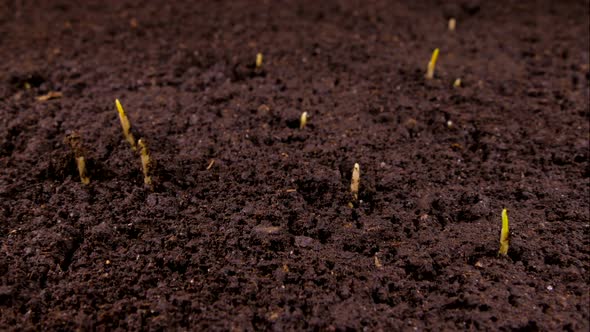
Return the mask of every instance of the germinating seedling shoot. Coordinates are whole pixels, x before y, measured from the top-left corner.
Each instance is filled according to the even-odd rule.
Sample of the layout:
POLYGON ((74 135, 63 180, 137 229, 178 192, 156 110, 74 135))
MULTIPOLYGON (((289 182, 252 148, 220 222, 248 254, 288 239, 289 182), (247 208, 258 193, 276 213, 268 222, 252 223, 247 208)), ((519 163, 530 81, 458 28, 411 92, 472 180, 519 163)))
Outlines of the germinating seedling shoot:
POLYGON ((85 185, 88 185, 90 182, 90 178, 87 176, 85 158, 82 156, 75 157, 75 158, 81 182, 85 185))
POLYGON ((119 100, 117 98, 115 101, 119 116, 124 135, 134 151, 136 150, 136 143, 132 133, 131 132, 131 127, 130 122, 127 117, 125 112, 119 100))
POLYGON ((149 154, 149 151, 145 142, 143 139, 139 139, 138 144, 140 148, 140 152, 141 156, 142 166, 144 177, 144 183, 149 186, 151 186, 152 182, 150 174, 151 164, 152 166, 151 158, 149 154))
POLYGON ((83 152, 81 145, 81 139, 77 134, 73 134, 67 137, 67 141, 74 153, 74 155, 81 182, 85 185, 87 185, 90 183, 90 179, 87 174, 85 158, 83 152))
POLYGON ((303 112, 301 115, 300 120, 300 129, 306 128, 305 127, 307 122, 308 114, 307 112, 303 112))
POLYGON ((427 70, 426 79, 433 79, 437 60, 439 55, 439 50, 437 47, 433 52, 430 60, 428 64, 427 70))
POLYGON ((499 255, 507 255, 507 254, 509 247, 509 222, 506 208, 504 208, 502 212, 502 226, 500 240, 500 244, 499 255))
POLYGON ((255 65, 257 69, 260 69, 262 65, 263 61, 263 57, 262 53, 258 53, 256 57, 256 61, 255 65))
POLYGON ((353 169, 352 177, 351 182, 351 191, 353 198, 355 202, 358 200, 358 195, 360 183, 360 167, 358 163, 355 163, 353 169))
POLYGON ((448 27, 449 31, 453 32, 454 30, 455 32, 456 26, 456 19, 454 18, 450 18, 448 22, 448 27))

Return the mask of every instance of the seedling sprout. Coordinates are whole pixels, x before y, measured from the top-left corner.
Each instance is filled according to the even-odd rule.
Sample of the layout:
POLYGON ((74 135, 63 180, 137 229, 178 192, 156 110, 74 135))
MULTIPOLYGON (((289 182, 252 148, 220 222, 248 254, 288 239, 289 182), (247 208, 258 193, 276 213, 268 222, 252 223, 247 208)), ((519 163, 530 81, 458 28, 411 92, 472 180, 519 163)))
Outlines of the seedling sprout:
POLYGON ((358 200, 358 195, 360 183, 360 167, 358 163, 355 163, 353 169, 352 177, 351 182, 351 191, 353 198, 355 202, 358 200))
POLYGON ((433 52, 430 60, 428 64, 426 78, 429 79, 433 79, 437 60, 439 55, 439 50, 437 47, 433 52))
POLYGON ((47 101, 53 99, 61 98, 64 95, 60 92, 51 91, 47 93, 47 94, 36 97, 37 101, 41 101, 42 102, 47 101))
POLYGON ((144 183, 149 186, 151 186, 152 182, 150 174, 152 165, 151 158, 149 154, 149 151, 146 144, 143 139, 139 139, 138 144, 140 148, 141 159, 143 172, 144 176, 144 183))
POLYGON ((378 269, 379 267, 379 269, 383 267, 383 266, 377 255, 375 253, 374 258, 374 264, 378 269))
POLYGON ((307 112, 303 112, 301 115, 300 120, 300 129, 301 129, 305 128, 307 121, 308 114, 307 112))
POLYGON ((262 53, 258 53, 256 57, 256 62, 255 64, 257 69, 260 69, 262 65, 263 61, 263 57, 262 53))
POLYGON ((85 185, 89 185, 90 181, 89 177, 87 176, 85 158, 82 156, 78 156, 80 157, 75 157, 76 162, 81 182, 85 185))
POLYGON ((448 28, 450 32, 455 31, 456 25, 456 19, 454 18, 450 18, 448 22, 448 28))
POLYGON ((503 255, 506 256, 508 251, 509 245, 509 221, 506 208, 504 208, 502 212, 502 226, 500 240, 500 244, 499 255, 503 255))
POLYGON ((136 151, 136 143, 132 133, 131 132, 131 127, 130 123, 122 106, 119 100, 117 98, 115 101, 119 116, 124 135, 128 142, 130 143, 132 150, 136 151))
POLYGON ((80 141, 80 137, 76 134, 72 134, 66 138, 67 142, 70 146, 74 153, 74 155, 81 182, 85 185, 87 185, 90 183, 90 179, 87 175, 86 165, 80 141))
POLYGON ((213 166, 215 162, 215 159, 211 159, 211 160, 208 165, 206 169, 206 170, 210 170, 213 166))

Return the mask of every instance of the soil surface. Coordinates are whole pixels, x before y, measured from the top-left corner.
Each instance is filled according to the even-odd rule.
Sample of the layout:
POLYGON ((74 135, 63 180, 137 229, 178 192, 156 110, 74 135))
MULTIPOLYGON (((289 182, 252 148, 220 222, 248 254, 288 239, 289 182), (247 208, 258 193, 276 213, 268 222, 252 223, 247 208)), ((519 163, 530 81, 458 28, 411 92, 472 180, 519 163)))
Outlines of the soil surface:
POLYGON ((589 331, 589 272, 590 268, 589 183, 589 1, 305 1, 84 1, 0 1, 0 330, 339 330, 452 330, 589 331), (114 101, 120 99, 131 121, 135 138, 143 138, 151 150, 153 187, 145 186, 140 157, 123 137, 114 101), (511 241, 508 257, 497 257, 503 207, 509 208, 511 241), (361 164, 360 200, 349 208, 351 175, 354 163, 361 164), (434 48, 441 48, 434 80, 424 80, 426 65, 434 48), (90 185, 81 184, 74 155, 85 156, 90 185), (305 110, 309 115, 307 127, 299 129, 299 116, 305 110), (80 136, 76 154, 69 143, 73 134, 80 136), (458 20, 454 33, 447 28, 450 16, 458 20), (254 66, 258 52, 264 54, 261 68, 254 66), (452 87, 458 77, 462 87, 452 87))

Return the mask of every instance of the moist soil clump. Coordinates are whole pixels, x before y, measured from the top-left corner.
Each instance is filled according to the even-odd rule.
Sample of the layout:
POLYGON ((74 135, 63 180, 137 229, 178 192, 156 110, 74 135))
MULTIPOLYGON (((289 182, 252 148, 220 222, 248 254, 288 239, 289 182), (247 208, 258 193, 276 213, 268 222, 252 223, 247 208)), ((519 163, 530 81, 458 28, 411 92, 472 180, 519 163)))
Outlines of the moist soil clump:
POLYGON ((0 330, 339 330, 546 330, 587 331, 589 327, 589 48, 589 1, 408 2, 346 1, 174 1, 89 1, 74 5, 63 1, 4 1, 0 15, 0 201, 0 330), (140 156, 123 136, 114 99, 119 98, 131 122, 133 135, 149 145, 151 186, 145 184, 140 156), (498 256, 502 208, 508 208, 512 235, 507 257, 498 256), (351 202, 350 183, 354 163, 361 165, 358 201, 351 202), (433 80, 423 78, 433 49, 441 49, 433 80), (76 157, 84 156, 89 185, 81 184, 76 157), (298 128, 301 112, 310 114, 305 129, 298 128), (458 21, 452 33, 446 25, 451 16, 458 21), (257 53, 263 53, 262 66, 255 66, 257 53), (462 86, 452 87, 458 77, 462 86))

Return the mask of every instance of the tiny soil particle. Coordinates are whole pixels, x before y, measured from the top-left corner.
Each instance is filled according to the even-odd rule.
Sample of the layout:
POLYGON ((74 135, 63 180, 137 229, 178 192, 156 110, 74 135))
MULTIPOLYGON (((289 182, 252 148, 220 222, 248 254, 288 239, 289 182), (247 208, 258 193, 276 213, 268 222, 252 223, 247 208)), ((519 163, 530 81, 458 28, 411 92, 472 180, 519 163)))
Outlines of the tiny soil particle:
POLYGON ((589 228, 589 1, 410 1, 296 0, 149 1, 3 1, 0 7, 0 64, 0 331, 58 330, 319 331, 445 331, 449 330, 588 331, 590 305, 588 277, 590 271, 589 228), (149 141, 151 186, 145 187, 140 152, 132 150, 122 134, 114 99, 123 103, 135 138, 149 141), (82 185, 73 150, 63 140, 75 132, 81 139, 89 185, 82 185), (510 209, 510 244, 507 256, 498 257, 502 208, 510 209), (358 198, 349 208, 352 170, 356 162, 361 168, 358 198), (433 80, 423 78, 434 48, 441 49, 433 80), (301 131, 300 117, 303 110, 313 115, 301 131), (456 18, 457 28, 449 32, 448 19, 456 18), (256 53, 264 55, 262 65, 256 69, 256 53))

